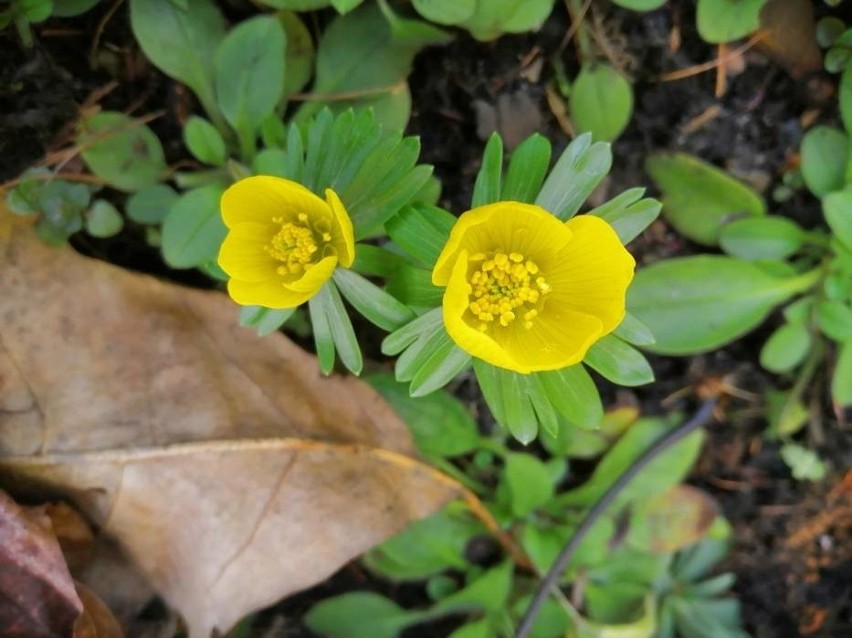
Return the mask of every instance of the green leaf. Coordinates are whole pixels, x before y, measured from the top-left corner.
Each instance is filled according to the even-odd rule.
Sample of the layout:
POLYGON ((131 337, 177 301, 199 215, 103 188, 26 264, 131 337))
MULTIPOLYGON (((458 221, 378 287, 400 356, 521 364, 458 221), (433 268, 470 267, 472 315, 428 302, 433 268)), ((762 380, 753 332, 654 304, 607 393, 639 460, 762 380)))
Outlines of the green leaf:
POLYGON ((567 220, 579 211, 583 203, 608 173, 612 163, 612 154, 609 144, 602 142, 591 144, 591 134, 582 134, 567 146, 547 178, 535 202, 561 219, 567 220))
POLYGON ((766 401, 767 405, 766 416, 770 426, 767 435, 774 438, 790 436, 798 431, 806 424, 810 417, 809 411, 797 395, 789 391, 779 391, 771 390, 766 393, 766 401))
POLYGON ((740 219, 724 225, 719 234, 719 243, 723 250, 732 256, 751 261, 767 259, 784 259, 797 252, 804 242, 804 233, 795 222, 785 218, 772 216, 740 219))
POLYGON ((83 14, 95 6, 101 0, 53 0, 53 9, 50 16, 57 17, 72 17, 83 14))
POLYGON ((130 219, 140 224, 157 225, 162 223, 171 207, 179 198, 178 194, 170 187, 164 184, 158 183, 141 189, 130 196, 126 204, 126 213, 130 219))
POLYGON ((496 133, 492 133, 489 139, 484 152, 481 166, 474 185, 471 207, 473 208, 500 201, 503 160, 503 145, 501 137, 496 133))
POLYGON ((105 238, 114 236, 122 230, 124 223, 123 218, 114 205, 105 200, 97 199, 93 204, 85 218, 85 227, 88 234, 94 237, 105 238))
POLYGON ((652 155, 646 160, 646 169, 663 194, 663 214, 676 230, 693 241, 706 245, 717 245, 719 233, 724 223, 739 216, 761 216, 766 214, 765 202, 752 189, 719 169, 695 157, 686 154, 665 152, 652 155))
POLYGON ((189 151, 195 158, 204 163, 215 166, 221 166, 225 164, 228 158, 225 142, 218 130, 209 122, 203 118, 194 115, 189 118, 183 131, 184 141, 189 151))
POLYGON ((828 300, 819 303, 816 308, 817 321, 822 332, 832 339, 838 342, 844 342, 852 340, 852 307, 848 304, 842 302, 838 300, 828 300))
POLYGON ((286 96, 290 96, 302 90, 310 80, 313 74, 314 65, 316 54, 314 43, 310 31, 297 14, 291 11, 280 11, 277 15, 285 34, 286 47, 285 56, 286 66, 284 76, 284 91, 286 96))
POLYGON ((431 270, 421 268, 405 263, 400 263, 394 272, 389 275, 387 287, 388 292, 404 303, 415 308, 430 308, 441 305, 444 289, 434 285, 431 279, 431 270))
POLYGON ((836 237, 848 248, 852 251, 852 191, 842 191, 829 194, 823 198, 823 213, 827 223, 836 237))
POLYGON ((452 611, 481 610, 496 611, 501 610, 506 603, 511 592, 514 569, 512 561, 506 561, 498 566, 488 570, 475 578, 461 590, 444 598, 435 606, 435 610, 445 613, 452 611))
POLYGON ((284 70, 285 40, 283 28, 278 20, 271 16, 258 16, 244 21, 231 30, 218 47, 215 58, 215 82, 217 102, 225 118, 242 137, 252 137, 266 117, 272 113, 284 94, 284 70))
POLYGON ((662 7, 667 0, 613 0, 614 4, 636 11, 650 11, 662 7))
POLYGON ((798 480, 820 481, 827 475, 827 469, 824 463, 814 451, 794 443, 787 443, 780 449, 780 454, 785 463, 790 467, 793 477, 798 480))
POLYGON ((626 540, 631 546, 644 551, 660 553, 673 553, 699 542, 706 534, 718 514, 719 506, 708 493, 687 485, 679 485, 637 505, 631 512, 626 540))
POLYGON ((846 68, 841 77, 839 88, 839 97, 841 117, 846 131, 848 132, 852 131, 852 64, 846 68))
POLYGON ((620 135, 630 120, 633 108, 633 94, 632 87, 628 80, 610 65, 605 63, 596 62, 583 66, 572 87, 569 102, 569 110, 572 120, 580 132, 589 132, 597 141, 612 141, 620 135))
POLYGON ((155 134, 145 125, 130 117, 118 112, 102 112, 81 120, 76 143, 82 148, 81 155, 87 166, 93 173, 117 189, 128 192, 136 191, 158 182, 167 169, 161 144, 155 134))
POLYGON ((442 307, 438 307, 429 311, 387 336, 382 343, 382 353, 389 356, 397 355, 424 335, 429 335, 443 325, 442 307))
POLYGON ((405 530, 371 550, 363 557, 368 569, 394 581, 422 580, 448 569, 464 570, 470 567, 464 556, 467 544, 476 535, 483 532, 482 525, 462 509, 451 506, 426 518, 412 523, 405 530))
POLYGON ((359 375, 363 367, 363 361, 359 345, 350 320, 336 286, 331 281, 321 288, 315 297, 318 301, 318 305, 326 315, 335 347, 344 366, 355 375, 359 375))
POLYGON ((296 312, 296 308, 276 309, 272 309, 259 306, 245 306, 240 309, 239 319, 240 325, 246 327, 253 327, 259 336, 265 336, 274 332, 281 328, 292 315, 296 312))
POLYGON ((412 4, 417 12, 429 21, 444 25, 457 25, 471 18, 476 10, 477 6, 477 0, 412 0, 412 4))
POLYGON ((675 622, 678 628, 678 635, 689 636, 693 638, 748 638, 748 634, 739 629, 740 623, 739 601, 732 599, 689 599, 673 596, 669 600, 674 616, 675 622))
POLYGON ((321 373, 328 376, 333 371, 336 352, 334 336, 332 332, 329 314, 329 298, 318 294, 307 301, 314 339, 316 354, 321 373))
POLYGON ((697 256, 667 260, 639 270, 627 294, 627 308, 639 320, 650 328, 657 341, 645 347, 655 353, 681 355, 709 351, 732 341, 760 324, 776 306, 816 283, 810 273, 792 278, 776 278, 754 264, 722 256, 697 256))
POLYGON ((420 265, 432 269, 440 253, 448 240, 449 234, 456 221, 455 217, 446 211, 437 207, 416 205, 406 207, 401 210, 393 217, 386 222, 385 227, 390 238, 407 253, 416 259, 420 265))
POLYGON ((407 307, 373 283, 352 271, 340 268, 334 272, 334 280, 343 295, 360 314, 379 327, 389 331, 395 330, 415 318, 414 313, 407 307))
POLYGON ((366 592, 352 592, 324 600, 311 608, 304 619, 307 626, 315 633, 332 638, 396 638, 403 629, 422 620, 424 616, 423 612, 405 610, 386 598, 377 594, 366 592))
POLYGON ((506 177, 500 199, 506 201, 518 201, 526 203, 534 202, 540 190, 549 167, 552 152, 550 140, 537 133, 525 140, 512 152, 506 177))
MULTIPOLYGON (((339 112, 355 105, 366 106, 376 104, 385 96, 407 92, 405 81, 410 72, 414 55, 424 46, 446 41, 446 35, 426 41, 401 41, 396 38, 389 24, 378 7, 370 3, 346 15, 336 18, 325 31, 318 47, 316 66, 316 79, 312 91, 316 96, 355 93, 365 96, 351 99, 329 101, 327 106, 339 112)), ((305 122, 326 104, 321 100, 314 100, 303 105, 295 115, 295 122, 305 122)), ((403 121, 408 121, 407 107, 403 115, 403 121)))
POLYGON ((729 42, 740 39, 756 31, 760 25, 760 11, 768 0, 698 0, 696 19, 699 34, 706 42, 715 44, 729 42))
POLYGON ((390 276, 403 260, 402 257, 384 248, 368 244, 358 244, 356 251, 355 260, 351 269, 361 274, 369 276, 386 277, 390 276))
POLYGON ((654 343, 655 339, 650 329, 628 312, 612 334, 632 345, 639 346, 646 346, 654 343))
POLYGON ((549 472, 543 462, 537 458, 529 454, 509 452, 505 458, 505 470, 503 476, 503 480, 508 489, 512 513, 516 518, 523 518, 550 500, 554 493, 554 485, 549 472))
POLYGON ((135 37, 146 56, 162 72, 190 87, 197 95, 208 114, 215 119, 217 111, 213 82, 214 68, 212 64, 218 47, 225 35, 225 21, 211 0, 187 0, 187 9, 181 9, 174 3, 161 0, 130 0, 131 26, 135 37))
POLYGON ((460 25, 469 30, 474 37, 480 40, 486 41, 495 39, 504 33, 520 33, 537 30, 548 17, 553 7, 555 0, 489 0, 485 2, 478 1, 476 11, 472 17, 460 25))
POLYGON ((640 188, 627 191, 607 204, 592 210, 588 214, 600 217, 612 225, 622 243, 627 244, 639 235, 658 218, 662 207, 661 203, 654 199, 647 198, 627 203, 623 206, 611 205, 625 195, 632 197, 635 191, 643 192, 645 190, 640 188))
POLYGON ((191 268, 216 259, 222 242, 228 232, 221 218, 219 204, 224 188, 217 183, 189 191, 180 197, 167 212, 162 229, 162 250, 164 259, 168 265, 174 268, 191 268))
POLYGON ((807 324, 801 323, 785 323, 774 332, 764 344, 760 353, 760 364, 765 369, 776 373, 789 372, 801 363, 809 352, 813 343, 813 337, 807 324))
MULTIPOLYGON (((672 427, 662 419, 643 418, 635 422, 607 453, 596 467, 590 479, 579 487, 557 496, 555 501, 559 507, 570 506, 586 507, 597 501, 600 497, 634 461, 672 427)), ((677 484, 685 477, 698 455, 703 439, 703 431, 696 431, 662 452, 643 469, 624 489, 617 498, 616 507, 638 498, 646 499, 663 492, 677 484)))
POLYGON ((277 148, 266 148, 257 153, 252 161, 252 170, 255 175, 269 175, 287 178, 290 177, 286 174, 288 158, 288 152, 277 148))
POLYGON ((831 388, 832 400, 839 406, 845 407, 852 404, 852 340, 847 340, 840 348, 833 374, 831 388))
MULTIPOLYGON (((522 544, 538 570, 543 572, 549 569, 574 530, 572 525, 549 525, 545 527, 532 524, 523 525, 521 536, 522 544)), ((566 572, 570 572, 578 567, 587 567, 602 563, 611 551, 609 544, 615 532, 615 525, 609 516, 602 516, 594 522, 589 532, 581 542, 567 567, 566 572)))
POLYGON ((584 362, 610 381, 619 385, 631 387, 653 382, 654 376, 652 368, 641 352, 626 343, 614 335, 607 335, 591 346, 586 355, 584 362))
POLYGON ((410 391, 411 397, 423 397, 443 387, 471 364, 471 356, 456 345, 443 330, 438 333, 440 339, 431 342, 425 352, 429 356, 423 356, 418 362, 418 366, 411 379, 410 391))
POLYGON ((419 451, 427 456, 448 457, 456 456, 472 451, 478 446, 480 438, 475 420, 460 401, 447 392, 439 391, 420 398, 411 398, 407 385, 396 381, 391 374, 376 374, 365 377, 366 381, 383 396, 406 423, 411 431, 419 451))
POLYGON ((530 399, 531 393, 529 375, 522 375, 490 365, 478 359, 473 359, 473 365, 476 376, 484 397, 497 423, 508 430, 520 442, 526 444, 534 440, 538 432, 538 418, 534 407, 530 399))
POLYGON ((808 189, 818 197, 823 197, 834 191, 842 189, 845 183, 846 167, 849 155, 849 141, 847 135, 839 129, 823 125, 812 128, 804 135, 801 145, 801 174, 808 189))
POLYGON ((573 426, 586 429, 598 428, 603 416, 603 409, 600 396, 593 381, 582 365, 573 366, 554 371, 540 372, 534 373, 555 410, 573 426))
POLYGON ((365 0, 331 0, 331 3, 339 13, 343 14, 350 11, 361 4, 365 0))

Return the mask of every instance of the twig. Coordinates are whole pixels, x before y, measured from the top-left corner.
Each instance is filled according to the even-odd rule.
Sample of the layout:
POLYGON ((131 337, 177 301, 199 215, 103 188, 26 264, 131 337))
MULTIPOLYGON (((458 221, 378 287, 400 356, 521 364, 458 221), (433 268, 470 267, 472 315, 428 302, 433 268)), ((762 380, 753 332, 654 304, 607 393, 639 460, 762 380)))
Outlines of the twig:
POLYGON ((569 561, 586 535, 598 519, 633 478, 661 453, 694 431, 705 425, 711 418, 717 402, 716 398, 710 398, 704 402, 692 418, 676 428, 666 433, 628 467, 592 507, 580 523, 552 565, 547 574, 540 584, 515 634, 515 638, 526 638, 532 629, 541 607, 551 592, 558 589, 558 582, 569 561))
POLYGON ((706 72, 726 63, 742 54, 757 44, 767 36, 764 32, 758 32, 753 36, 744 44, 736 49, 730 50, 726 55, 707 62, 686 68, 662 74, 657 81, 673 81, 683 79, 706 72))

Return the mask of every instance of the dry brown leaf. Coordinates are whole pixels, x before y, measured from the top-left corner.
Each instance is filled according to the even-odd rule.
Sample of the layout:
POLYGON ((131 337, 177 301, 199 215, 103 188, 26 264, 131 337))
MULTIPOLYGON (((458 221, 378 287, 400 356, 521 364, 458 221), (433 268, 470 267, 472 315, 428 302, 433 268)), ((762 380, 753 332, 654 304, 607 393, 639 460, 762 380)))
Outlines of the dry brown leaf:
POLYGON ((765 34, 758 46, 787 69, 794 78, 807 74, 822 70, 822 55, 816 39, 816 30, 813 4, 812 0, 770 0, 761 11, 760 17, 761 31, 765 34))
POLYGON ((10 638, 63 638, 71 634, 76 620, 84 608, 75 591, 73 582, 52 529, 50 520, 41 508, 22 508, 4 492, 0 491, 0 635, 10 638))
POLYGON ((719 512, 718 504, 708 493, 686 484, 682 484, 673 487, 652 499, 634 513, 628 538, 630 542, 650 551, 661 553, 668 553, 677 551, 698 542, 707 532, 719 512))
POLYGON ((80 583, 75 583, 76 590, 83 603, 84 609, 82 614, 77 620, 74 627, 73 638, 123 638, 124 634, 119 623, 103 601, 92 591, 80 583))
POLYGON ((69 249, 47 249, 31 233, 0 212, 0 470, 5 481, 36 483, 65 495, 118 542, 161 595, 184 615, 193 637, 226 630, 247 613, 322 580, 352 558, 461 493, 456 483, 415 460, 411 440, 403 423, 373 390, 354 378, 321 378, 315 360, 281 335, 260 338, 235 324, 236 308, 220 293, 184 289, 80 256, 69 249))

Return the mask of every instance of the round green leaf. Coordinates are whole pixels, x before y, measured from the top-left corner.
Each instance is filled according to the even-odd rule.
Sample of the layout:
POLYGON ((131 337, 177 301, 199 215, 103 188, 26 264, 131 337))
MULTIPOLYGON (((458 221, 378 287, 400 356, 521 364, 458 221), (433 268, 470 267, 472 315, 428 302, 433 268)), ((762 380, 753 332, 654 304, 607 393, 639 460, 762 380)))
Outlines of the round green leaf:
POLYGON ((164 184, 154 184, 138 191, 130 196, 126 204, 126 212, 128 217, 138 223, 148 225, 156 225, 162 223, 167 213, 179 196, 172 188, 164 184))
POLYGON ((833 191, 842 189, 845 182, 845 171, 849 153, 849 143, 847 135, 838 129, 827 126, 816 126, 805 134, 801 144, 801 174, 808 189, 816 196, 822 197, 833 191))
POLYGON ((645 346, 647 350, 663 354, 682 355, 708 351, 730 342, 760 324, 776 306, 810 283, 804 279, 775 277, 753 264, 722 256, 698 256, 672 259, 649 266, 638 272, 627 294, 627 309, 652 330, 656 339, 655 343, 645 346))
POLYGON ((439 24, 448 25, 457 25, 471 18, 476 10, 477 6, 477 0, 412 0, 412 4, 417 12, 426 19, 439 24))
POLYGON ((85 227, 88 234, 94 237, 103 238, 110 237, 120 232, 124 224, 123 218, 116 208, 108 201, 99 199, 94 202, 85 218, 85 227))
POLYGON ((102 112, 81 121, 77 142, 82 149, 81 156, 91 171, 117 189, 132 192, 158 182, 166 170, 166 166, 162 147, 158 138, 147 126, 128 116, 117 112, 102 112))
POLYGON ((827 223, 838 240, 852 250, 852 191, 840 191, 831 193, 824 197, 823 202, 823 213, 827 223))
POLYGON ((51 15, 54 17, 73 17, 86 12, 96 5, 101 0, 53 0, 53 10, 51 15))
POLYGON ((777 373, 787 372, 793 369, 803 361, 812 346, 813 339, 806 323, 785 323, 773 333, 765 343, 760 353, 760 363, 764 369, 777 373))
POLYGON ((819 303, 817 306, 817 318, 821 331, 830 338, 838 342, 844 342, 852 340, 852 307, 846 303, 839 300, 828 300, 819 303))
POLYGON ((277 16, 284 30, 286 43, 285 56, 286 63, 284 84, 285 95, 291 95, 300 91, 306 86, 313 74, 314 63, 316 54, 314 42, 309 30, 297 14, 291 11, 280 11, 277 16))
POLYGON ((219 185, 209 185, 188 192, 175 202, 167 213, 162 230, 162 251, 166 263, 175 268, 189 268, 198 266, 209 261, 215 260, 222 242, 227 233, 219 211, 219 202, 224 189, 219 185))
POLYGON ((523 453, 508 453, 505 459, 506 464, 505 469, 504 480, 511 498, 511 508, 514 515, 522 518, 547 502, 553 497, 554 487, 550 474, 542 461, 532 455, 523 453))
POLYGON ((699 34, 708 43, 724 43, 742 38, 756 31, 760 25, 760 11, 769 0, 698 0, 696 20, 699 34))
POLYGON ((613 0, 614 3, 619 6, 636 11, 650 11, 662 7, 667 0, 613 0))
POLYGON ((803 232, 792 220, 779 217, 759 217, 737 220, 723 226, 719 236, 720 245, 728 254, 746 260, 783 259, 797 252, 803 243, 803 232))
POLYGON ((225 142, 218 130, 206 119, 193 115, 188 121, 183 131, 184 141, 189 151, 195 158, 204 163, 216 166, 224 165, 227 160, 227 152, 225 142))
POLYGON ((623 131, 630 119, 633 108, 633 90, 628 80, 611 66, 603 62, 583 66, 573 85, 569 103, 570 115, 579 132, 591 132, 596 141, 612 141, 623 131))
POLYGON ((720 229, 726 221, 742 215, 761 216, 766 214, 765 204, 761 197, 751 189, 721 170, 695 157, 681 153, 656 153, 646 160, 645 168, 663 194, 663 215, 677 231, 692 240, 705 245, 717 245, 720 229))

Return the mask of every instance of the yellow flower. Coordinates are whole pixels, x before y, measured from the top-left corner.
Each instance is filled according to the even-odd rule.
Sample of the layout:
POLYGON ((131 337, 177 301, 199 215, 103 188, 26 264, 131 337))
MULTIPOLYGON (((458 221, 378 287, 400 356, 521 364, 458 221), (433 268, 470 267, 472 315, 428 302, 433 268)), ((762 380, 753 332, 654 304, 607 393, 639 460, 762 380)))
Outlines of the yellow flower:
POLYGON ((559 369, 581 362, 590 346, 617 327, 625 313, 625 292, 633 276, 635 261, 622 245, 613 229, 601 218, 585 215, 563 222, 539 206, 515 202, 500 202, 473 209, 461 215, 434 267, 431 279, 435 285, 447 287, 442 301, 444 320, 449 335, 462 350, 492 365, 522 373, 559 369))
POLYGON ((229 231, 220 249, 218 263, 231 278, 228 283, 228 293, 238 304, 258 305, 276 309, 297 307, 316 294, 329 279, 338 264, 348 268, 354 260, 354 239, 352 223, 338 196, 330 188, 325 191, 325 202, 301 185, 282 178, 267 176, 256 176, 241 180, 226 190, 221 199, 222 217, 229 231))

